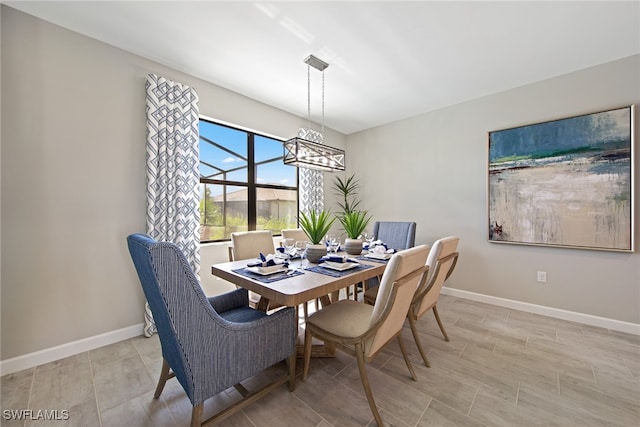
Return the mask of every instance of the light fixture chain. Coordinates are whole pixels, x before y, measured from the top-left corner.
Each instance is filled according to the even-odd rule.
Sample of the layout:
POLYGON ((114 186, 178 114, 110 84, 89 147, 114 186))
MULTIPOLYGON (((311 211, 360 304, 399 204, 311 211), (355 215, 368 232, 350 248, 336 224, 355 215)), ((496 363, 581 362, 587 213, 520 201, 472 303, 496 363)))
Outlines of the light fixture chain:
POLYGON ((311 112, 310 88, 310 66, 311 65, 307 64, 307 100, 308 98, 307 108, 308 126, 307 126, 310 131, 311 129, 311 122, 310 118, 311 112))
POLYGON ((324 134, 324 130, 325 102, 325 74, 323 69, 322 72, 322 97, 321 106, 322 110, 321 119, 321 133, 324 134))

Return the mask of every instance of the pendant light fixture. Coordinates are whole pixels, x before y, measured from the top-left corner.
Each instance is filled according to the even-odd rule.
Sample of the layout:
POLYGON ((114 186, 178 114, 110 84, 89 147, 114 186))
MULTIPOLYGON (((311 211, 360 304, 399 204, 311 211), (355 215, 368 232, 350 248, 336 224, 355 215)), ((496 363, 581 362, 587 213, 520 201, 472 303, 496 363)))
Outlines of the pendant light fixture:
POLYGON ((324 120, 324 70, 330 65, 325 62, 310 54, 304 61, 307 65, 307 93, 308 127, 299 129, 297 136, 284 142, 284 163, 290 165, 323 171, 328 171, 332 172, 345 170, 345 154, 344 150, 331 147, 323 144, 324 120), (322 73, 322 131, 318 132, 311 129, 310 110, 310 72, 311 66, 322 73))

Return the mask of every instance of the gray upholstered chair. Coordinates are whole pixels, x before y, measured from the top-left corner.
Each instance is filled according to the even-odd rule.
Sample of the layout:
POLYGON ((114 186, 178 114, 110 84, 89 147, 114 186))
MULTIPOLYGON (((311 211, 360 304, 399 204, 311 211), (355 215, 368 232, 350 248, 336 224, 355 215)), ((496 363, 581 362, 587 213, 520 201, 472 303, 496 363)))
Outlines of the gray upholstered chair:
POLYGON ((416 222, 376 221, 373 225, 372 233, 375 239, 383 241, 390 248, 401 250, 402 249, 407 249, 414 246, 415 244, 416 222))
MULTIPOLYGON (((373 225, 372 234, 376 240, 381 240, 390 248, 400 250, 407 249, 415 246, 416 222, 390 221, 376 221, 373 225)), ((371 288, 379 286, 380 281, 380 277, 367 280, 363 283, 362 290, 364 292, 371 288)), ((357 300, 357 295, 353 298, 357 300)), ((359 289, 356 286, 356 291, 359 289)))
POLYGON ((176 377, 192 403, 191 427, 200 426, 205 400, 233 386, 245 397, 230 407, 224 409, 205 421, 221 420, 259 398, 274 388, 288 382, 290 391, 294 391, 295 379, 297 320, 293 308, 282 309, 270 315, 251 309, 248 305, 247 290, 238 289, 223 295, 207 298, 181 250, 170 242, 157 242, 147 235, 133 234, 127 238, 130 253, 158 330, 163 356, 163 365, 154 396, 158 399, 168 378, 176 377), (250 392, 240 383, 283 360, 287 360, 288 372, 256 392, 250 392))
MULTIPOLYGON (((417 330, 416 321, 424 315, 427 311, 432 310, 436 320, 445 340, 449 342, 449 338, 441 321, 436 305, 443 285, 453 272, 457 263, 459 254, 457 250, 459 238, 455 236, 451 236, 436 240, 429 253, 427 260, 429 271, 427 278, 422 285, 417 289, 410 309, 408 315, 410 325, 413 336, 424 363, 427 367, 431 366, 421 344, 417 330)), ((377 297, 378 288, 370 288, 365 294, 364 299, 365 303, 374 305, 377 297)))
POLYGON ((403 324, 417 288, 426 277, 427 267, 426 262, 430 247, 422 245, 393 254, 388 263, 381 281, 379 296, 374 306, 347 299, 340 300, 310 315, 305 325, 305 343, 303 381, 307 379, 311 360, 312 338, 314 337, 332 344, 356 357, 363 387, 371 410, 378 425, 383 426, 382 421, 373 397, 366 370, 366 363, 376 355, 390 341, 397 338, 402 353, 412 378, 417 380, 403 344, 402 337, 403 324))

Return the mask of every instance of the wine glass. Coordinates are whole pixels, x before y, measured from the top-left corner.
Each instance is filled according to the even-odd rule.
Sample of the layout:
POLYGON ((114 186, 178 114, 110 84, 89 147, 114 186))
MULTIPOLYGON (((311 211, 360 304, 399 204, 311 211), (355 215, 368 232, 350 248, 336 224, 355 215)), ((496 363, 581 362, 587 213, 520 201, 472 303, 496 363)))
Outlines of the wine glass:
POLYGON ((293 238, 285 238, 284 241, 285 252, 289 257, 290 259, 294 257, 296 253, 295 249, 294 240, 293 238))
POLYGON ((368 244, 368 249, 372 249, 372 244, 375 239, 375 237, 373 233, 369 233, 365 231, 363 234, 365 240, 368 244))
POLYGON ((304 269, 304 264, 305 254, 307 242, 305 241, 296 241, 294 246, 295 248, 296 254, 300 256, 301 260, 300 265, 300 269, 304 269))

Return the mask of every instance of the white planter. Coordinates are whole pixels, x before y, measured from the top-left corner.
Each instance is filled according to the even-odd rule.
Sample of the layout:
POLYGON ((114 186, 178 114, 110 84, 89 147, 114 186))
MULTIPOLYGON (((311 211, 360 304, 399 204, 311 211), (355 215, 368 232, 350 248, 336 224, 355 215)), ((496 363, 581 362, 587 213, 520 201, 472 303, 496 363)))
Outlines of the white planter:
POLYGON ((347 238, 345 241, 345 250, 348 254, 353 255, 359 255, 362 253, 363 247, 363 241, 360 239, 351 239, 347 238))
POLYGON ((327 254, 327 247, 323 244, 316 244, 318 245, 311 244, 306 245, 306 256, 308 261, 312 263, 318 263, 319 259, 327 254))

